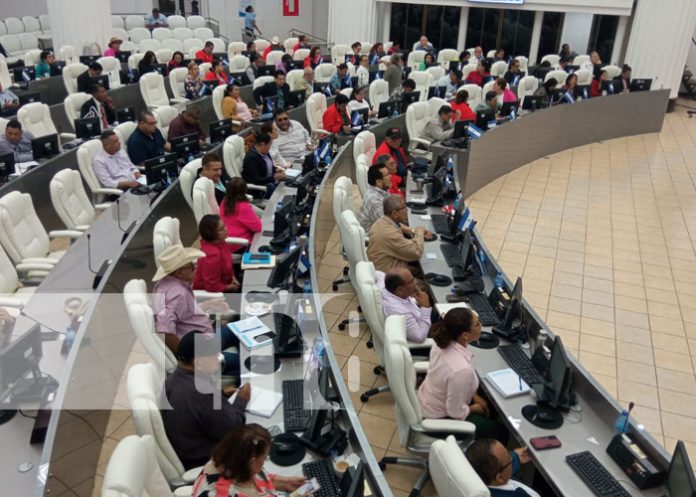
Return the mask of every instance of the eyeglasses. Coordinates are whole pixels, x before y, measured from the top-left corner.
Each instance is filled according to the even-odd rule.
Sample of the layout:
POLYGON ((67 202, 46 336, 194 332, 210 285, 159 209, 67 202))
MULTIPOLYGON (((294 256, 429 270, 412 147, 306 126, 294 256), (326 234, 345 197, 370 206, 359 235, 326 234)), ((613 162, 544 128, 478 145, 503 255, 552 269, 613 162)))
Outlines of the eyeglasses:
POLYGON ((287 117, 283 118, 277 118, 278 123, 279 122, 282 122, 289 121, 289 118, 287 117))
POLYGON ((499 468, 498 472, 502 472, 503 471, 509 466, 513 464, 513 460, 511 456, 509 462, 499 468))

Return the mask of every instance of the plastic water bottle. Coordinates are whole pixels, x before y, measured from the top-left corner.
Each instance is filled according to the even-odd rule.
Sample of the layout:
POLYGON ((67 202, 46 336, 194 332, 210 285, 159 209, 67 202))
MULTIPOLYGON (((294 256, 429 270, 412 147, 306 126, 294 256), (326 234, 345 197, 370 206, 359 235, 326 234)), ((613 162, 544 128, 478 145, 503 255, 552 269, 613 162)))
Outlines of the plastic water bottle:
POLYGON ((486 261, 487 261, 487 257, 485 252, 483 249, 479 249, 478 254, 479 261, 481 262, 481 265, 485 267, 486 261))
POLYGON ((496 288, 504 288, 504 280, 503 276, 501 272, 497 272, 497 273, 494 280, 494 284, 496 288))
POLYGON ((323 364, 324 360, 325 352, 325 347, 322 336, 320 334, 315 340, 313 346, 313 353, 315 360, 317 360, 319 364, 323 364))
POLYGON ((619 434, 623 434, 628 432, 630 426, 628 422, 629 412, 624 409, 617 418, 614 425, 615 429, 615 433, 619 434))

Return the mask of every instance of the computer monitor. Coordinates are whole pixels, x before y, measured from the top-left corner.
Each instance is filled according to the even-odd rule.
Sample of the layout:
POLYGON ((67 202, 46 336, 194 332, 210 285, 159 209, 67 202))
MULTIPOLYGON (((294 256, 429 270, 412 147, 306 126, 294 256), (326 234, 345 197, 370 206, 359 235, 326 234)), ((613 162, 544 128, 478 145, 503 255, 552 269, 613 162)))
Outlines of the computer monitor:
POLYGON ((197 155, 200 151, 199 135, 196 133, 180 136, 171 139, 171 150, 172 154, 176 154, 181 158, 187 159, 188 157, 197 155))
POLYGON ((519 81, 526 76, 526 72, 521 71, 521 72, 515 74, 514 78, 513 79, 510 83, 511 86, 516 87, 519 85, 519 81))
POLYGON ((129 106, 122 109, 117 110, 116 114, 118 123, 133 121, 135 121, 135 111, 134 106, 129 106))
POLYGON ((214 52, 213 54, 213 58, 218 60, 221 62, 225 61, 228 65, 229 61, 228 60, 228 56, 227 52, 214 52))
POLYGON ((591 92, 590 94, 591 85, 577 85, 575 94, 577 98, 581 98, 585 100, 591 98, 591 92))
POLYGON ((94 77, 90 77, 90 87, 92 87, 96 85, 100 85, 104 87, 107 91, 108 90, 110 89, 109 79, 108 75, 102 75, 94 77))
POLYGON ((512 114, 514 108, 514 114, 516 114, 519 107, 519 101, 512 101, 510 102, 504 102, 501 107, 500 112, 500 117, 508 117, 512 114))
POLYGON ((402 112, 405 113, 409 105, 412 103, 418 102, 420 99, 420 91, 414 91, 407 93, 403 93, 402 98, 402 112))
POLYGON ((11 396, 20 384, 26 382, 38 382, 42 377, 39 365, 42 357, 42 346, 40 325, 34 324, 29 330, 0 351, 0 399, 6 399, 11 396), (27 378, 31 372, 32 379, 27 378))
POLYGON ((26 92, 18 95, 19 105, 22 106, 31 103, 36 102, 40 102, 41 96, 39 92, 26 92))
POLYGON ((273 227, 274 239, 282 236, 284 232, 290 228, 290 222, 289 218, 292 213, 292 210, 295 200, 293 196, 289 196, 280 201, 274 212, 274 218, 273 227))
POLYGON ((522 278, 518 276, 506 308, 505 316, 501 325, 504 330, 510 330, 514 327, 514 322, 520 320, 520 313, 522 297, 522 278))
POLYGON ((151 159, 145 161, 144 164, 148 187, 168 187, 178 176, 178 154, 170 153, 151 159))
POLYGON ((364 466, 361 461, 356 467, 350 466, 341 478, 339 486, 342 497, 364 497, 365 486, 364 477, 365 479, 364 470, 364 466))
POLYGON ((278 358, 301 357, 304 349, 304 344, 301 330, 295 319, 290 315, 286 313, 274 314, 274 320, 276 327, 274 340, 274 355, 278 358))
POLYGON ((351 123, 353 127, 362 126, 369 123, 369 108, 362 108, 354 110, 351 114, 351 123))
POLYGON ((92 117, 88 118, 80 118, 74 120, 74 127, 77 138, 88 140, 101 134, 101 130, 100 119, 97 117, 92 117))
POLYGON ((276 69, 275 65, 262 65, 258 70, 258 76, 273 76, 275 73, 276 69))
POLYGON ((445 86, 431 86, 428 90, 428 100, 435 97, 440 98, 445 98, 446 94, 447 87, 445 86))
POLYGON ((305 90, 298 90, 294 91, 290 91, 289 94, 290 104, 294 107, 298 107, 304 104, 306 98, 306 94, 305 90))
POLYGON ((470 120, 459 120, 455 122, 452 138, 457 139, 463 138, 467 136, 467 127, 474 121, 470 120))
POLYGON ((552 386, 552 397, 548 403, 553 409, 568 410, 572 402, 572 370, 570 362, 560 337, 556 335, 549 363, 548 376, 552 386))
POLYGON ((543 107, 544 107, 544 97, 537 95, 528 95, 524 97, 522 106, 523 110, 534 111, 543 107))
POLYGON ((564 69, 568 74, 572 74, 576 72, 576 71, 580 69, 580 66, 578 65, 573 65, 567 64, 564 69))
POLYGON ((293 60, 291 63, 294 69, 299 70, 303 70, 304 65, 304 61, 300 60, 299 61, 293 60))
POLYGON ((371 70, 369 73, 369 81, 370 83, 375 80, 378 79, 383 79, 384 75, 384 71, 376 70, 371 70))
POLYGON ((272 117, 277 107, 278 99, 277 95, 272 97, 264 97, 263 103, 262 114, 262 118, 268 119, 272 117))
POLYGON ((226 138, 234 133, 232 125, 232 119, 224 119, 217 121, 211 122, 209 126, 209 134, 211 143, 218 143, 223 142, 226 138))
POLYGON ((664 483, 667 489, 669 497, 696 497, 696 479, 685 445, 680 439, 676 445, 664 483))
POLYGON ((630 84, 630 92, 646 91, 650 91, 653 79, 633 79, 630 84))
MULTIPOLYGON (((549 97, 549 105, 553 105, 557 104, 561 102, 566 92, 566 90, 562 88, 556 88, 552 90, 550 90, 549 97)), ((527 98, 529 97, 525 97, 525 99, 527 98)))
POLYGON ((476 126, 484 130, 490 129, 489 123, 495 123, 496 119, 495 113, 495 109, 486 109, 484 110, 480 110, 476 112, 476 126))
POLYGON ((129 68, 126 70, 119 70, 119 77, 121 85, 126 85, 136 83, 139 81, 140 75, 139 71, 136 69, 129 68))
POLYGON ((356 76, 351 76, 350 81, 350 86, 351 88, 355 88, 358 86, 358 82, 359 78, 356 76))
POLYGON ((315 172, 310 172, 298 178, 298 179, 295 183, 297 186, 297 192, 294 198, 294 208, 296 212, 297 212, 304 208, 304 202, 308 199, 309 187, 315 175, 315 172))
POLYGON ((15 160, 14 153, 10 152, 11 153, 1 154, 0 157, 0 183, 7 181, 10 176, 15 173, 15 160))
POLYGON ((602 82, 602 91, 607 91, 605 92, 609 95, 616 93, 616 85, 615 81, 610 80, 606 80, 602 82))
POLYGON ((214 90, 219 84, 220 83, 216 80, 206 80, 202 82, 203 84, 202 88, 206 88, 201 90, 199 93, 199 96, 212 95, 212 94, 214 90))
POLYGON ((132 51, 119 51, 116 53, 116 57, 122 64, 124 63, 128 63, 128 58, 132 55, 132 51))
POLYGON ((78 57, 80 62, 81 63, 88 66, 97 61, 101 56, 99 55, 82 55, 78 57))
POLYGON ((391 101, 381 102, 378 111, 378 118, 386 118, 390 117, 394 114, 395 106, 395 102, 391 101))
POLYGON ((58 154, 60 151, 58 141, 58 134, 52 134, 32 139, 32 151, 34 160, 38 161, 42 159, 46 159, 58 154))
POLYGON ((151 67, 153 67, 152 72, 155 72, 163 76, 167 75, 167 65, 165 64, 156 64, 151 67))
POLYGON ((267 284, 268 288, 283 288, 287 289, 290 286, 288 280, 292 280, 293 285, 296 278, 296 270, 301 254, 302 246, 300 244, 282 257, 278 259, 268 279, 267 284))
POLYGON ((327 94, 327 88, 329 88, 329 83, 327 82, 315 82, 314 85, 315 89, 314 93, 318 92, 322 93, 327 94))
POLYGON ((35 79, 35 66, 21 66, 13 69, 13 78, 15 83, 28 82, 35 79))

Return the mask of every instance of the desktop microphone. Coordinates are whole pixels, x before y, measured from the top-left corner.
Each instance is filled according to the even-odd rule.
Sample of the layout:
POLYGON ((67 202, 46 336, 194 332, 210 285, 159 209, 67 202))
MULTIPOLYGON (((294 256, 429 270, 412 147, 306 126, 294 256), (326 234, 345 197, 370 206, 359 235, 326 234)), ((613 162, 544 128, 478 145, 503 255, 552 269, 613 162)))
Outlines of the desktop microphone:
POLYGON ((41 336, 42 340, 52 340, 57 338, 57 335, 64 335, 68 334, 64 331, 58 330, 54 328, 49 326, 45 323, 39 321, 25 312, 22 307, 19 311, 20 315, 27 318, 33 322, 51 331, 47 332, 41 331, 41 336))
POLYGON ((131 232, 137 224, 137 219, 131 222, 125 230, 121 225, 120 207, 120 203, 121 197, 115 200, 116 208, 117 226, 123 233, 121 241, 122 245, 126 239, 131 232))
POLYGON ((307 250, 308 238, 306 235, 301 235, 298 239, 301 249, 301 254, 305 254, 307 250))
POLYGON ((623 430, 624 433, 628 432, 627 431, 630 415, 631 412, 635 405, 633 401, 629 402, 628 409, 626 417, 624 421, 623 430))
POLYGON ((96 271, 92 268, 91 245, 91 234, 87 233, 86 235, 87 239, 88 268, 91 273, 96 274, 93 281, 92 288, 94 291, 98 287, 101 282, 102 278, 111 262, 111 260, 109 259, 104 260, 98 270, 96 271))

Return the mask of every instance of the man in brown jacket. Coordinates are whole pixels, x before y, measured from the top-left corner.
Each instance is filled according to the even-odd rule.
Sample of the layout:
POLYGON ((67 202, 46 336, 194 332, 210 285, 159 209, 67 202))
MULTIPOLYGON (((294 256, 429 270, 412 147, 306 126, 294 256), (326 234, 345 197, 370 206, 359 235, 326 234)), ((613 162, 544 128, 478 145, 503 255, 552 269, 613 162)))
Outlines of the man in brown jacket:
POLYGON ((408 214, 405 202, 399 195, 390 195, 384 201, 384 215, 372 224, 369 234, 369 242, 367 252, 368 258, 374 265, 376 270, 386 272, 393 267, 407 267, 413 270, 408 263, 417 263, 423 255, 424 241, 432 238, 432 234, 423 227, 412 228, 407 226, 408 214))

